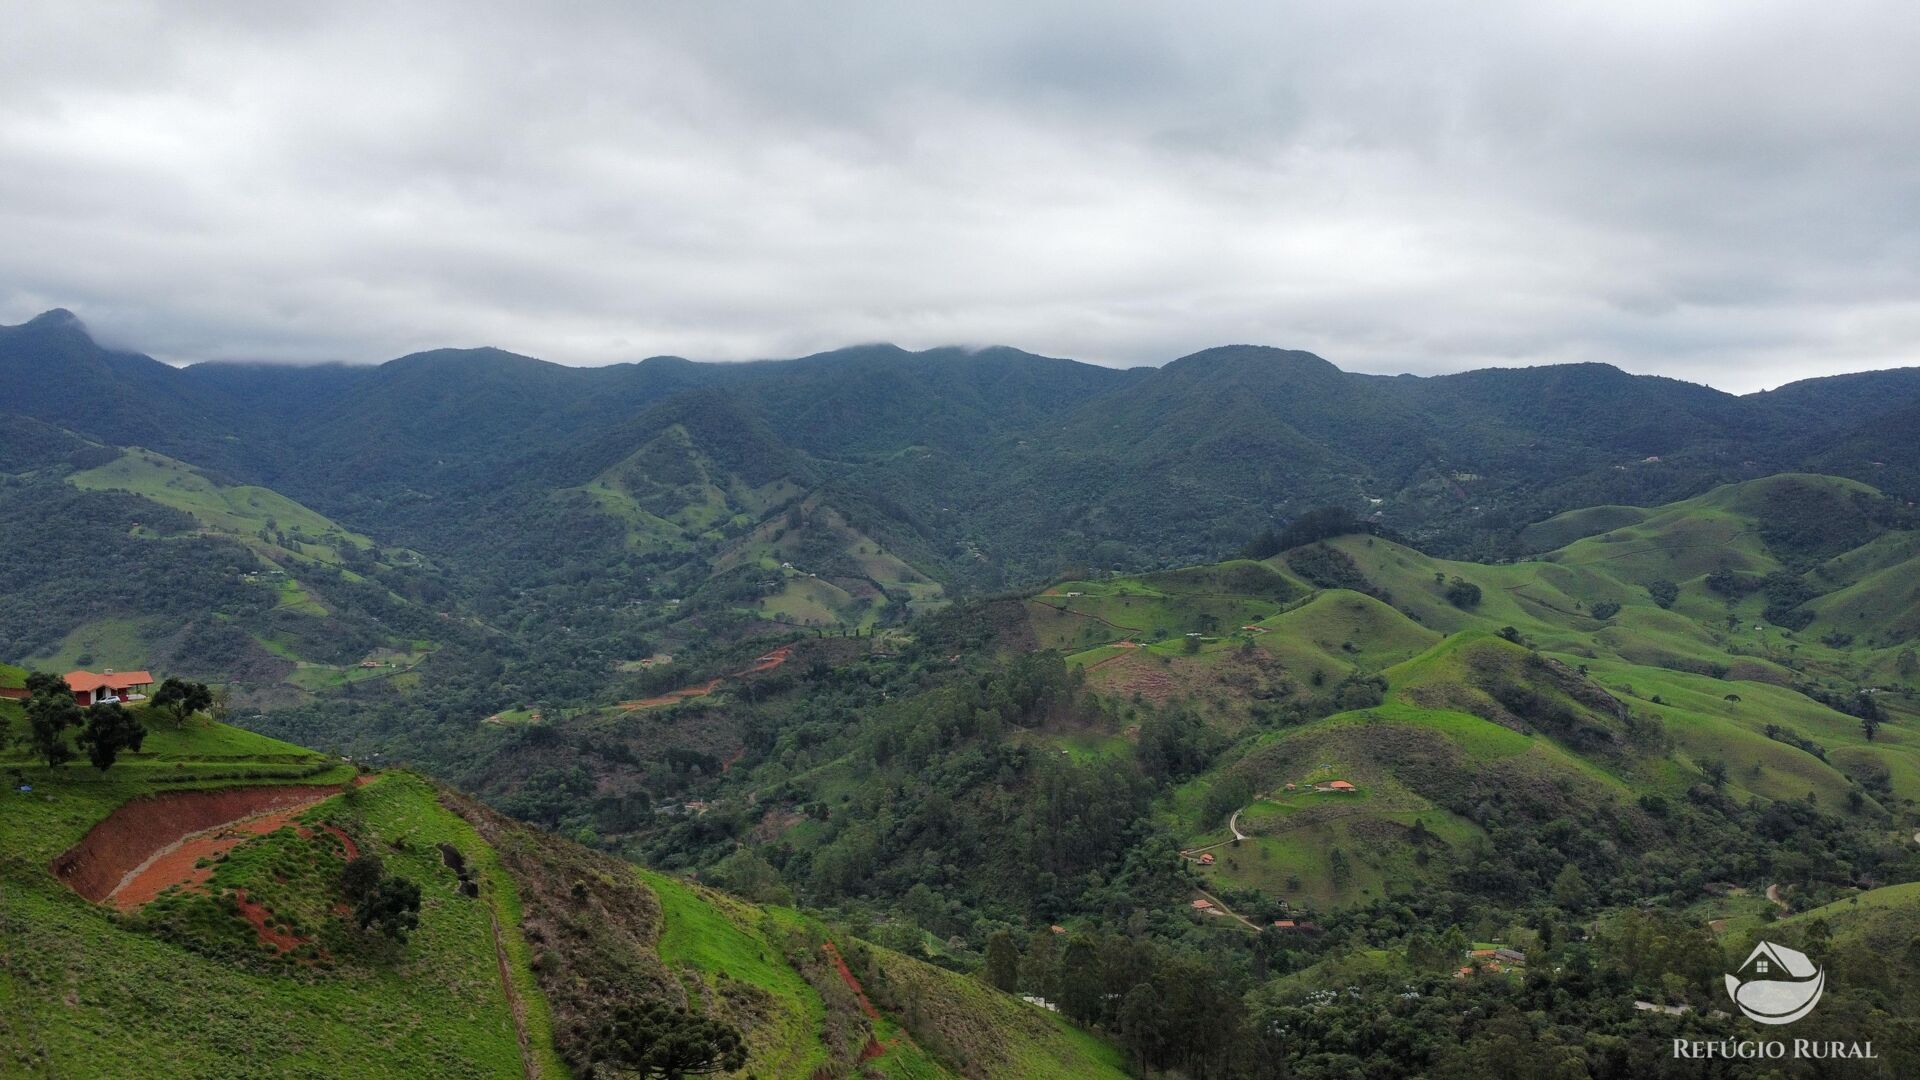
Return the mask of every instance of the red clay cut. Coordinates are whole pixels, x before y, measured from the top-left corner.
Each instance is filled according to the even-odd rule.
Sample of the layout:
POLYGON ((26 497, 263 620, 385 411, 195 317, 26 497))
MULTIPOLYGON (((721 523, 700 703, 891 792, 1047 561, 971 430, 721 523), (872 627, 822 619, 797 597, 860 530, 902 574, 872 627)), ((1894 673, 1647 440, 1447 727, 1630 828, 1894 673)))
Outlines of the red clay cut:
MULTIPOLYGON (((189 885, 205 881, 212 872, 194 865, 250 838, 271 832, 289 823, 297 814, 340 791, 337 787, 304 785, 247 787, 169 792, 129 800, 92 828, 80 842, 49 864, 53 875, 93 902, 106 902, 123 912, 140 907, 171 885, 189 885)), ((355 846, 342 835, 352 853, 355 846)))

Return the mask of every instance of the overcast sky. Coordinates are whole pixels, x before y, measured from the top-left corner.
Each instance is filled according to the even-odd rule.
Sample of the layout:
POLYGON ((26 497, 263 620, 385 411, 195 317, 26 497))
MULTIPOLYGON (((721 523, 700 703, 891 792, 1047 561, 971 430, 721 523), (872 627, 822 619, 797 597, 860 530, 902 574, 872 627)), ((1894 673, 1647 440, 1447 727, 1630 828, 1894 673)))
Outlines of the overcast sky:
POLYGON ((69 306, 104 337, 166 359, 379 360, 429 346, 490 344, 577 365, 672 353, 703 360, 785 356, 880 339, 908 346, 1002 343, 1111 365, 1157 363, 1213 344, 1252 342, 1310 349, 1351 370, 1424 372, 1592 359, 1743 391, 1812 375, 1920 362, 1920 19, 1900 3, 1319 4, 765 3, 150 5, 63 2, 13 6, 0 39, 0 323, 69 306))

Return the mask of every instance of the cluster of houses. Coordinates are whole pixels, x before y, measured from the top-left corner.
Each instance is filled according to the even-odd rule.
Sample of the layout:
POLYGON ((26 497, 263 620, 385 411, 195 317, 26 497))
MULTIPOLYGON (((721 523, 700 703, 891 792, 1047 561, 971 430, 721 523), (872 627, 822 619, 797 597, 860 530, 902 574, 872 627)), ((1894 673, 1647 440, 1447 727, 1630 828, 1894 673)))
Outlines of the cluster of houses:
MULTIPOLYGON (((78 705, 87 707, 111 701, 124 704, 144 701, 154 681, 149 671, 114 672, 110 669, 102 673, 78 670, 65 673, 63 679, 78 705)), ((30 695, 23 687, 0 688, 0 697, 23 699, 30 695)))

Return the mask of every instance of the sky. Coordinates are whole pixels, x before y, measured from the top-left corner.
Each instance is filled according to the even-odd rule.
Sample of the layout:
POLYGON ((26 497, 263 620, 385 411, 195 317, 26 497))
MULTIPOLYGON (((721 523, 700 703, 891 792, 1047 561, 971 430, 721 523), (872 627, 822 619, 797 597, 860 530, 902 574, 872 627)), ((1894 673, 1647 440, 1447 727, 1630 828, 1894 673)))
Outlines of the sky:
POLYGON ((671 354, 706 360, 794 356, 856 343, 1007 345, 1106 365, 1156 364, 1215 344, 1254 343, 1313 350, 1349 370, 1424 373, 1594 360, 1744 392, 1808 376, 1920 363, 1920 22, 1896 3, 1237 3, 700 3, 176 5, 66 1, 14 7, 0 42, 0 324, 67 306, 105 340, 170 360, 378 361, 427 347, 488 344, 575 365, 671 354))

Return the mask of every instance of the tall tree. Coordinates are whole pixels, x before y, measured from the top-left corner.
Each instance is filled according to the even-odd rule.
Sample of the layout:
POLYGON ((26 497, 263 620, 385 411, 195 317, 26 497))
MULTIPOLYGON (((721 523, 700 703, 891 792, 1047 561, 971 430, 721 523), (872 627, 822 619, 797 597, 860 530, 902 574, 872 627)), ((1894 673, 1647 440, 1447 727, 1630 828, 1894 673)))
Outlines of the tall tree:
POLYGON ((1104 988, 1097 962, 1097 953, 1092 944, 1076 937, 1065 949, 1062 964, 1060 1008, 1070 1018, 1081 1023, 1092 1023, 1100 1017, 1103 1001, 1104 988))
POLYGON ((1578 913, 1586 907, 1591 897, 1591 890, 1586 880, 1574 863, 1568 862, 1560 870, 1552 886, 1552 897, 1556 905, 1569 912, 1578 913))
POLYGON ((35 671, 27 677, 26 684, 30 696, 25 707, 29 723, 27 740, 33 751, 51 767, 61 765, 76 755, 66 736, 67 729, 81 724, 85 718, 65 682, 57 676, 35 671))
POLYGON ((206 684, 168 676, 161 684, 150 701, 153 707, 171 712, 176 723, 183 723, 194 713, 210 709, 214 701, 213 695, 206 684))
POLYGON ((1003 991, 1012 992, 1018 987, 1019 957, 1010 932, 1002 930, 989 935, 986 949, 985 978, 989 984, 1003 991))
POLYGON ((126 750, 138 752, 148 731, 130 712, 117 702, 106 702, 87 709, 85 725, 76 740, 85 749, 90 762, 97 769, 104 772, 114 764, 120 752, 126 750))

